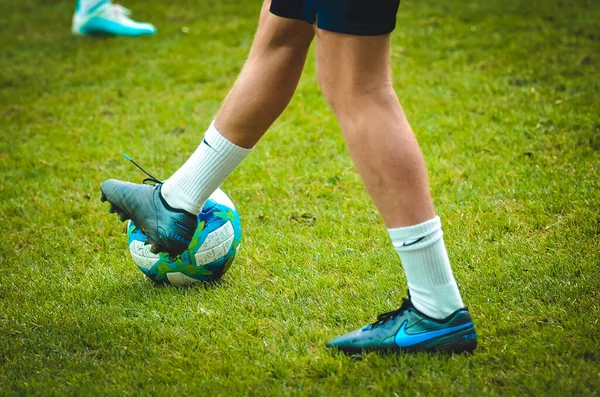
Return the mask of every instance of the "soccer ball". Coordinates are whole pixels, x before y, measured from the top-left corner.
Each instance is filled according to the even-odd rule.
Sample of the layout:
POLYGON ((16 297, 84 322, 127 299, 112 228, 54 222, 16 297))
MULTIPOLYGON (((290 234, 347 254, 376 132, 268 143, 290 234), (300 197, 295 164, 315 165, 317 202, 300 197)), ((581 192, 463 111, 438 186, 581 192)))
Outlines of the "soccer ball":
POLYGON ((205 203, 198 217, 198 227, 187 250, 180 255, 172 258, 166 253, 155 254, 150 251, 150 245, 145 245, 146 237, 134 223, 130 221, 127 229, 129 249, 135 263, 144 274, 156 282, 177 285, 188 285, 200 282, 214 281, 220 278, 230 267, 239 248, 242 236, 240 221, 238 214, 232 201, 221 189, 217 189, 205 203))

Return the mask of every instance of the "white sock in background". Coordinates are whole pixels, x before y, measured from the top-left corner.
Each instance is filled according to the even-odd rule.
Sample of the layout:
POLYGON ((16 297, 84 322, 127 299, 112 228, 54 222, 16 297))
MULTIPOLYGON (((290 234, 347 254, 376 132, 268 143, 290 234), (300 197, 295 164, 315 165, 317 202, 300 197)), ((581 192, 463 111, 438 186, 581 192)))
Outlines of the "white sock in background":
POLYGON ((399 255, 404 268, 412 303, 418 310, 433 318, 443 319, 464 306, 455 280, 453 276, 443 238, 440 218, 436 217, 430 220, 413 226, 388 229, 394 248, 399 255))
POLYGON ((183 166, 176 171, 164 184, 161 189, 162 195, 169 205, 175 208, 183 209, 193 214, 199 214, 204 203, 208 198, 249 154, 253 150, 240 147, 232 143, 222 136, 212 122, 206 133, 203 140, 196 150, 183 166))
POLYGON ((111 1, 108 0, 78 0, 76 8, 76 12, 80 14, 85 14, 89 12, 89 10, 103 3, 107 3, 111 1))

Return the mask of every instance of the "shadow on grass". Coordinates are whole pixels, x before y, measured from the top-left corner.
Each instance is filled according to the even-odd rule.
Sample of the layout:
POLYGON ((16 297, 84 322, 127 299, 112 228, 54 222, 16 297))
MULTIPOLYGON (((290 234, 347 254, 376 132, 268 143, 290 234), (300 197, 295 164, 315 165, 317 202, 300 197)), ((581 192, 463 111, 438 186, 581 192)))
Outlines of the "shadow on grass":
POLYGON ((230 283, 226 280, 221 279, 213 281, 200 282, 186 286, 177 286, 166 283, 157 283, 145 277, 139 277, 134 277, 121 279, 117 282, 103 283, 98 283, 95 288, 86 292, 85 301, 100 301, 104 303, 129 301, 134 302, 141 300, 145 300, 150 301, 154 299, 166 298, 178 296, 182 297, 188 297, 200 294, 204 292, 214 292, 222 288, 227 288, 230 283))
POLYGON ((216 289, 224 287, 227 283, 221 279, 210 281, 200 281, 192 284, 184 285, 173 285, 167 282, 156 282, 148 279, 146 284, 161 289, 172 289, 178 291, 187 291, 202 290, 207 291, 216 289))
POLYGON ((358 352, 345 352, 335 348, 327 348, 328 353, 333 357, 347 357, 354 361, 361 361, 369 358, 370 357, 391 357, 406 358, 406 356, 421 357, 434 357, 437 359, 449 360, 456 356, 467 357, 471 357, 475 355, 475 352, 464 351, 460 352, 447 351, 429 352, 421 351, 409 352, 398 350, 389 349, 358 352))

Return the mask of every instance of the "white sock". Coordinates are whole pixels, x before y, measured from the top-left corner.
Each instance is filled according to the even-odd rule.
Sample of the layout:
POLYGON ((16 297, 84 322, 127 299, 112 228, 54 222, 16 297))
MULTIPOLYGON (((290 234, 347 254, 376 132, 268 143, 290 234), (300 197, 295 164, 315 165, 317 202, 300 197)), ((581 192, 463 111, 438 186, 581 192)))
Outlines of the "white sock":
POLYGON ((183 209, 193 214, 199 214, 204 203, 207 199, 236 168, 252 150, 240 147, 232 143, 222 136, 212 122, 206 133, 203 140, 196 150, 183 166, 176 171, 164 184, 161 189, 162 195, 169 205, 175 208, 183 209))
POLYGON ((85 14, 89 12, 90 10, 103 3, 108 3, 111 1, 109 0, 77 0, 76 12, 80 14, 85 14))
POLYGON ((443 319, 464 306, 455 280, 453 276, 443 238, 440 218, 437 216, 430 220, 413 226, 388 229, 394 248, 399 255, 404 268, 412 303, 418 310, 433 318, 443 319))

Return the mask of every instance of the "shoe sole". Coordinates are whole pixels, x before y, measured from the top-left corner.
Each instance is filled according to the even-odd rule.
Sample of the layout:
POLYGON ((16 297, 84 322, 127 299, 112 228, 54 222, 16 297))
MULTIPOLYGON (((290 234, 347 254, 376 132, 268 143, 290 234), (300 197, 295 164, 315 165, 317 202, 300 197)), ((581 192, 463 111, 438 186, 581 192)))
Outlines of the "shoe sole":
MULTIPOLYGON (((119 207, 110 201, 102 191, 100 198, 100 202, 109 202, 110 206, 109 213, 116 213, 118 216, 120 221, 124 222, 131 219, 131 215, 127 212, 119 207)), ((151 253, 158 254, 162 252, 168 252, 165 246, 159 243, 157 243, 151 232, 149 232, 143 228, 139 227, 139 225, 137 225, 146 236, 146 241, 145 245, 151 245, 151 253)))
POLYGON ((429 353, 446 354, 450 355, 455 354, 473 354, 476 347, 477 346, 454 346, 430 348, 403 348, 399 347, 395 348, 379 348, 375 347, 371 348, 360 348, 356 349, 350 348, 342 348, 338 346, 327 346, 327 350, 336 350, 342 353, 349 355, 376 353, 388 354, 405 353, 429 353))

